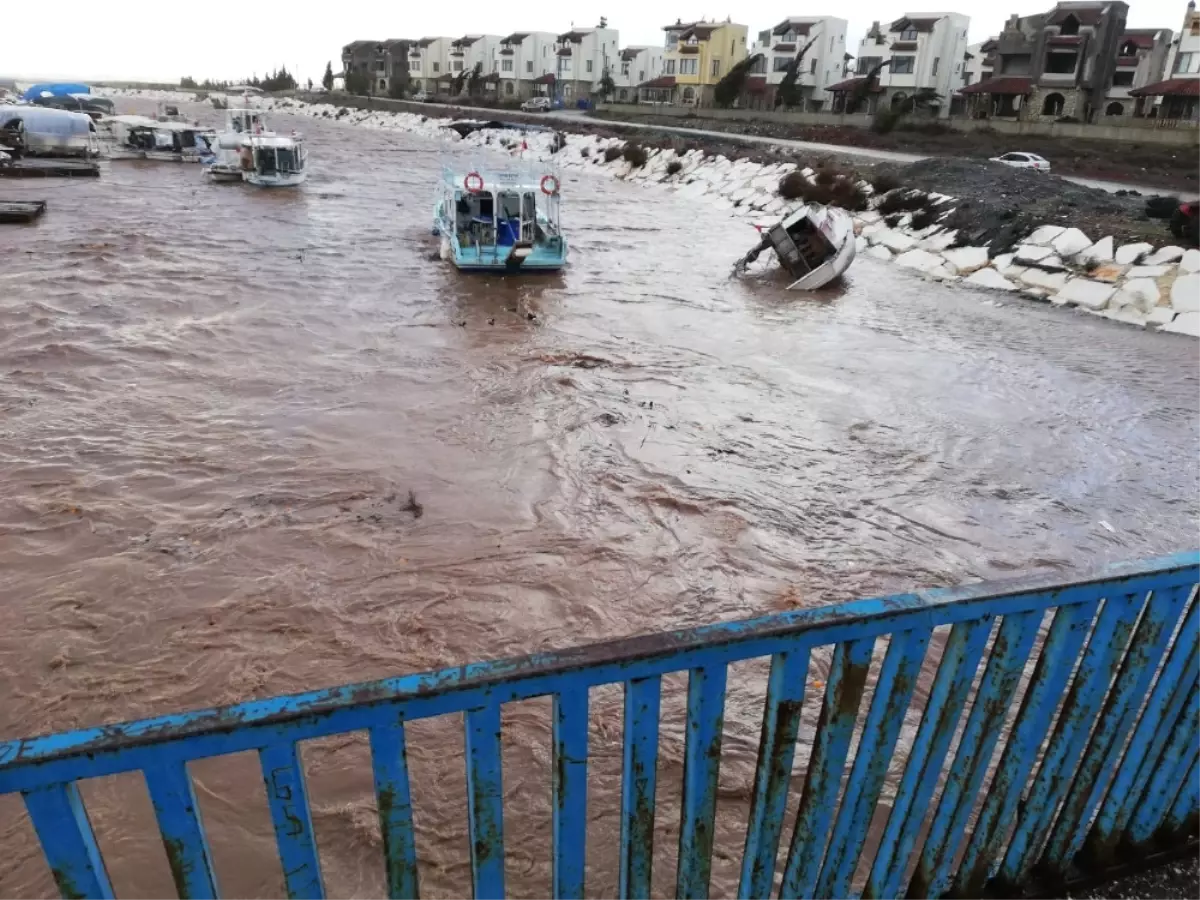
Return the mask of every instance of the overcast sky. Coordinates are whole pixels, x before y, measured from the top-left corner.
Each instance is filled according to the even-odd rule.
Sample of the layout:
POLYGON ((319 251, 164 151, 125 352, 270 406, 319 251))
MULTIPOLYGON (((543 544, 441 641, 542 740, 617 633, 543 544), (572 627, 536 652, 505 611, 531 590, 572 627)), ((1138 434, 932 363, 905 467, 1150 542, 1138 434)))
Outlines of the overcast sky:
MULTIPOLYGON (((823 4, 768 0, 662 2, 658 0, 577 0, 567 3, 532 0, 511 6, 477 0, 438 3, 386 0, 317 3, 301 0, 279 3, 183 4, 152 0, 122 0, 98 5, 92 0, 59 0, 50 7, 14 0, 0 5, 0 77, 37 78, 128 79, 176 82, 182 76, 235 80, 285 64, 298 78, 319 80, 328 59, 338 71, 341 45, 356 39, 417 38, 425 35, 504 34, 519 30, 565 31, 572 26, 594 26, 602 15, 620 32, 621 45, 661 43, 661 27, 680 18, 735 19, 757 33, 791 15, 818 15, 823 4)), ((851 54, 873 20, 889 21, 905 13, 930 10, 877 0, 836 0, 825 8, 849 21, 848 43, 851 54)), ((984 5, 958 0, 958 10, 972 9, 970 35, 972 43, 996 34, 1010 13, 1032 14, 1050 7, 1035 0, 1011 7, 1002 1, 984 5)), ((1129 26, 1180 29, 1187 0, 1136 0, 1130 4, 1129 26)))

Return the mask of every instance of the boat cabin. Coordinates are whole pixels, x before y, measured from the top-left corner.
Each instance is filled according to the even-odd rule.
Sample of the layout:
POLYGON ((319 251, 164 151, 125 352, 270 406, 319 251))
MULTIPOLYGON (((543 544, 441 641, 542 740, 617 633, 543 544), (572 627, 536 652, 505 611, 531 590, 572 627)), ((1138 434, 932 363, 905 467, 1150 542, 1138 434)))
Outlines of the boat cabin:
POLYGON ((507 257, 514 248, 531 247, 536 244, 550 244, 561 239, 559 181, 556 175, 534 171, 475 170, 464 172, 447 169, 443 173, 441 206, 444 232, 452 233, 462 249, 472 248, 479 257, 489 253, 496 258, 507 257))
POLYGON ((294 139, 272 135, 253 137, 249 143, 243 145, 243 159, 248 161, 252 169, 261 175, 268 176, 301 174, 304 169, 304 155, 301 144, 294 139))

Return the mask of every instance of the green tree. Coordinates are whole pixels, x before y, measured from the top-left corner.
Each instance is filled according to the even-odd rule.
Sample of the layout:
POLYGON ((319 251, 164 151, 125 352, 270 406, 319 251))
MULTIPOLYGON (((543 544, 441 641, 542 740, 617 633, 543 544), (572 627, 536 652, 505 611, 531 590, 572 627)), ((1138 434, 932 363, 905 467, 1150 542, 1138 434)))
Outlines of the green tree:
POLYGON ((180 80, 180 88, 197 88, 198 86, 193 78, 184 76, 180 80))
POLYGON ((331 62, 327 61, 327 65, 321 83, 327 91, 332 91, 334 83, 334 77, 332 69, 331 62))
POLYGON ((802 99, 801 90, 797 83, 800 75, 800 67, 807 52, 817 38, 812 38, 804 45, 787 67, 775 95, 775 107, 782 106, 789 109, 799 104, 802 99))
POLYGON ((482 85, 482 63, 477 63, 470 73, 467 83, 467 94, 472 97, 477 97, 481 91, 482 85))
POLYGON ((765 57, 761 54, 757 53, 749 56, 732 67, 714 88, 714 102, 721 107, 728 108, 740 97, 747 77, 757 62, 765 57))
POLYGON ((348 93, 365 96, 369 93, 370 85, 370 80, 365 73, 354 71, 346 72, 345 79, 345 88, 348 93))
POLYGON ((606 101, 614 94, 616 87, 608 66, 605 66, 599 84, 599 93, 602 99, 606 101))
POLYGON ((875 66, 866 74, 865 78, 856 85, 847 98, 844 113, 851 114, 857 113, 862 106, 866 103, 868 96, 878 84, 879 75, 883 68, 890 65, 891 59, 885 59, 875 66))

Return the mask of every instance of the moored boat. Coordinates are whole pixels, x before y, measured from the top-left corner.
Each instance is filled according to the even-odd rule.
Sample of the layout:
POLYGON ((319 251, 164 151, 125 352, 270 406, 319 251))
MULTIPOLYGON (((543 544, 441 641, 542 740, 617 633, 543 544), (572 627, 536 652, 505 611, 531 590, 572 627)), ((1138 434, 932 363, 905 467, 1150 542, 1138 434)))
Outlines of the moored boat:
POLYGON ((306 179, 307 150, 299 134, 283 135, 269 131, 263 111, 255 109, 240 108, 226 110, 226 128, 214 137, 212 162, 207 166, 207 174, 213 181, 224 182, 243 181, 261 187, 287 187, 302 184, 306 179))
POLYGON ((760 230, 760 243, 739 260, 735 268, 742 271, 766 249, 773 249, 782 267, 796 279, 788 286, 788 290, 814 290, 825 286, 843 274, 855 258, 856 248, 853 220, 848 212, 838 207, 809 204, 794 211, 772 227, 760 230))
POLYGON ((162 121, 135 115, 106 117, 102 124, 110 136, 107 156, 114 160, 141 159, 176 162, 201 162, 212 157, 212 146, 216 136, 214 131, 184 122, 162 121))
POLYGON ((434 233, 441 236, 443 256, 463 271, 532 272, 559 271, 566 263, 568 244, 561 227, 561 182, 557 174, 545 167, 535 164, 514 164, 507 167, 452 168, 444 167, 434 211, 434 233))

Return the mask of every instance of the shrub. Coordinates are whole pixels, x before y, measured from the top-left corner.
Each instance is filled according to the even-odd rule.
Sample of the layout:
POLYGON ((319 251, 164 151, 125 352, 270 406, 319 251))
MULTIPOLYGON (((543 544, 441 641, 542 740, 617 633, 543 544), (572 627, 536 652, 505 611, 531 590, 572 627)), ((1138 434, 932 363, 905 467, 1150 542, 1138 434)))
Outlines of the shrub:
POLYGON ((580 151, 580 153, 583 158, 586 158, 590 156, 590 147, 586 146, 583 146, 580 151))
POLYGON ((916 122, 905 122, 899 126, 902 130, 932 136, 941 136, 949 133, 953 130, 945 123, 938 121, 920 121, 916 122))
POLYGON ((916 230, 922 230, 936 223, 936 214, 931 208, 923 208, 912 213, 909 229, 916 230))
POLYGON ((883 220, 889 228, 894 228, 898 227, 903 216, 903 213, 894 213, 886 216, 885 215, 883 220))
POLYGON ((686 145, 680 144, 675 147, 676 156, 681 157, 686 155, 689 149, 686 145))
POLYGON ((611 145, 605 149, 604 156, 604 160, 606 163, 615 161, 623 156, 623 148, 615 145, 611 145))
POLYGON ((549 153, 553 155, 566 147, 567 142, 564 134, 560 132, 555 132, 549 147, 549 153))
POLYGON ((841 173, 833 168, 817 168, 815 177, 818 184, 831 185, 837 181, 841 173))
POLYGON ((870 127, 873 132, 880 134, 887 134, 893 131, 898 123, 901 117, 900 113, 888 107, 881 107, 876 113, 873 119, 870 127))
POLYGON ((897 212, 912 211, 926 207, 930 203, 927 195, 920 191, 913 191, 893 190, 884 195, 878 203, 876 208, 883 214, 887 214, 897 212))
POLYGON ((798 171, 794 171, 782 177, 778 187, 778 195, 787 200, 794 200, 803 198, 811 186, 803 175, 798 171))
POLYGON ((622 153, 623 158, 634 168, 640 168, 645 166, 648 160, 648 153, 646 148, 638 144, 631 142, 627 142, 622 153))
POLYGON ((667 176, 673 176, 682 171, 683 165, 679 160, 673 160, 667 164, 666 171, 667 176))
POLYGON ((876 192, 881 194, 885 194, 901 186, 898 176, 891 172, 883 171, 872 176, 871 183, 876 192))

